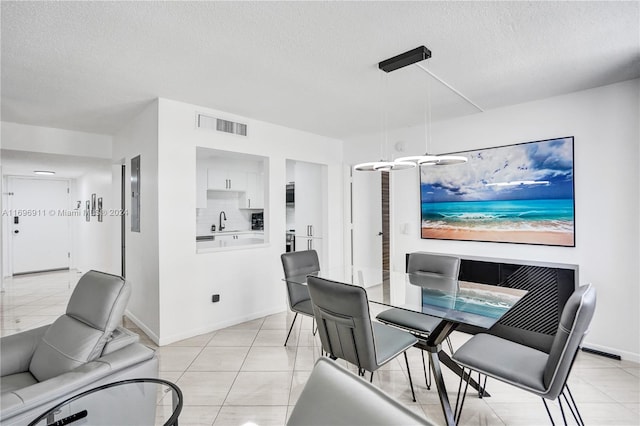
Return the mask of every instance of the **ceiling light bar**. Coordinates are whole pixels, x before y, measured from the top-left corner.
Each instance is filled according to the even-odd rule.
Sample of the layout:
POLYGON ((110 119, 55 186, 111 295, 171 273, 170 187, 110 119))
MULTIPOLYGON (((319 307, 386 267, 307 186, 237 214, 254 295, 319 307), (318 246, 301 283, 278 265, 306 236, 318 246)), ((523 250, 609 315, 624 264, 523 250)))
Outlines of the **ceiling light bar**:
POLYGON ((388 73, 426 59, 431 58, 431 51, 423 45, 419 47, 380 62, 378 65, 380 69, 388 73))
POLYGON ((53 171, 37 170, 33 172, 35 173, 33 174, 42 175, 55 175, 55 172, 53 171))
POLYGON ((449 84, 440 78, 421 64, 417 64, 418 67, 427 73, 446 87, 448 88, 477 109, 481 112, 484 112, 484 109, 479 106, 449 84))

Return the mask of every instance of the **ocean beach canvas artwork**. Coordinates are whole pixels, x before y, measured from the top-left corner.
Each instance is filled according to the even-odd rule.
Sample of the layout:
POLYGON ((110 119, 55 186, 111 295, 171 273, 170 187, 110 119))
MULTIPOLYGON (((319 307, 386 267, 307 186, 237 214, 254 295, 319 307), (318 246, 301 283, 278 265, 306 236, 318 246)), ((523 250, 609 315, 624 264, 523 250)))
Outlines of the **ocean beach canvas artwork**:
POLYGON ((420 168, 421 210, 422 223, 421 228, 422 238, 494 242, 505 242, 575 247, 573 137, 564 137, 556 139, 538 141, 458 153, 468 158, 468 163, 443 167, 424 165, 420 168))

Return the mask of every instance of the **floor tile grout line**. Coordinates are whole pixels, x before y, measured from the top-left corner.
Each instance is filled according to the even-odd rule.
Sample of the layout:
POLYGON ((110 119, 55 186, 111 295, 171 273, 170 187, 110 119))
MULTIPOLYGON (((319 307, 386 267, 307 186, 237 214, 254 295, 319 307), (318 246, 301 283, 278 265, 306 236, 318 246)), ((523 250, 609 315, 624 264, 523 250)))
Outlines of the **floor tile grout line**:
POLYGON ((241 364, 236 372, 236 374, 232 382, 218 411, 212 423, 214 425, 227 401, 229 395, 234 386, 248 356, 259 333, 262 329, 266 317, 263 317, 260 326, 257 330, 258 330, 252 341, 252 342, 241 364))
POLYGON ((289 390, 287 398, 287 409, 285 413, 285 423, 286 421, 286 417, 288 414, 288 407, 291 400, 291 396, 293 388, 293 384, 296 368, 298 356, 300 339, 302 328, 303 317, 301 316, 299 325, 298 330, 298 335, 296 341, 296 349, 294 359, 294 365, 293 363, 292 373, 289 386, 289 390))

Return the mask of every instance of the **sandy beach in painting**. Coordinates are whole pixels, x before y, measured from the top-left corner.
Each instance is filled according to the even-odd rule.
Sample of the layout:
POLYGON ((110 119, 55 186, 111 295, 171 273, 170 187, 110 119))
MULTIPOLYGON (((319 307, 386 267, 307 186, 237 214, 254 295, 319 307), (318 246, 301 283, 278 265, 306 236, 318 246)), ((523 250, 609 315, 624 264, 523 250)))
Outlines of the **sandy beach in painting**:
POLYGON ((542 231, 494 230, 451 229, 443 228, 426 228, 422 227, 422 238, 486 241, 491 242, 507 242, 551 245, 574 246, 573 234, 568 232, 556 232, 542 231))

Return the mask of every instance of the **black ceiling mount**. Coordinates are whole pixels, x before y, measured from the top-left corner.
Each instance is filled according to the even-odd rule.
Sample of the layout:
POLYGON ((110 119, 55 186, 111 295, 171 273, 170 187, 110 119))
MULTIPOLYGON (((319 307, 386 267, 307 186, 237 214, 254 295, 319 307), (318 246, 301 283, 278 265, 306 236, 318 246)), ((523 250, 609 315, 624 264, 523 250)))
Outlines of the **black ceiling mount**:
POLYGON ((431 51, 423 45, 419 47, 383 61, 378 64, 379 68, 387 73, 429 58, 431 57, 431 51))

